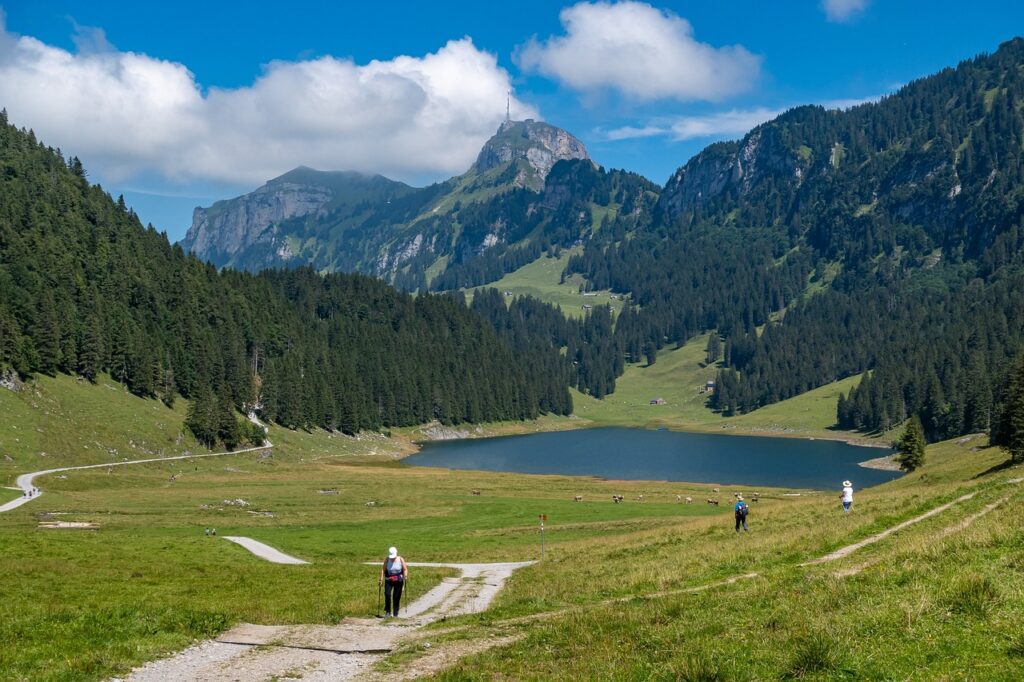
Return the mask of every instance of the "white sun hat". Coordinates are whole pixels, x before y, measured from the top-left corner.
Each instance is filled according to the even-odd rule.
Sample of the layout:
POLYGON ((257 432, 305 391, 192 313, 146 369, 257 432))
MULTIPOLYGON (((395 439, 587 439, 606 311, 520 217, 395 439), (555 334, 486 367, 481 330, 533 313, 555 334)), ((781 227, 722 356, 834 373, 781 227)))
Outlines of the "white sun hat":
POLYGON ((843 482, 843 486, 846 487, 852 487, 852 483, 848 480, 847 480, 843 482))
POLYGON ((388 558, 393 559, 397 557, 398 553, 397 548, 392 546, 389 550, 388 558))

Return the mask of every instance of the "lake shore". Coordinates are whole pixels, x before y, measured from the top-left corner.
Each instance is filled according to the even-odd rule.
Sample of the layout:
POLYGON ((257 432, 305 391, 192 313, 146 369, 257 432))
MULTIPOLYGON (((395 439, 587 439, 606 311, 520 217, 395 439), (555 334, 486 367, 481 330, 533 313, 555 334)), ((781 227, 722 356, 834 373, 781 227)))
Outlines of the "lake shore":
POLYGON ((864 461, 859 463, 859 466, 866 468, 888 471, 900 471, 900 465, 895 459, 895 455, 889 455, 864 461))
MULTIPOLYGON (((622 423, 614 421, 596 420, 574 414, 567 417, 557 417, 547 416, 534 420, 522 422, 500 422, 484 424, 446 426, 435 422, 394 432, 392 438, 399 447, 393 459, 402 460, 419 452, 422 443, 452 440, 469 440, 606 427, 633 428, 643 430, 664 430, 685 433, 753 436, 771 438, 785 438, 807 440, 825 440, 842 442, 852 446, 890 450, 889 443, 849 433, 843 435, 836 433, 808 432, 776 425, 762 427, 731 424, 683 424, 654 420, 646 424, 622 423)), ((893 469, 883 464, 890 456, 884 456, 869 460, 865 467, 886 470, 899 470, 898 465, 893 469)))

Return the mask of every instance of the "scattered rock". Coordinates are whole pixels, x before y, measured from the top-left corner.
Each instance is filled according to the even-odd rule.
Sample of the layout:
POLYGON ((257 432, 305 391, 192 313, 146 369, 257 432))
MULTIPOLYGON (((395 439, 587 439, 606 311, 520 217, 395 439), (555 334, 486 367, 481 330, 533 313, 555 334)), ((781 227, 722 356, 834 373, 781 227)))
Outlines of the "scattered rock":
POLYGON ((328 495, 335 495, 339 494, 338 490, 334 488, 330 489, 323 489, 317 490, 317 494, 328 495))
POLYGON ((423 428, 421 432, 428 440, 453 440, 470 438, 470 431, 456 429, 439 425, 423 428))
POLYGON ((226 499, 221 502, 225 506, 229 506, 244 507, 251 506, 249 502, 241 498, 239 498, 232 500, 226 499))
POLYGON ((23 389, 24 385, 13 370, 6 370, 0 373, 0 386, 14 392, 19 392, 23 389))

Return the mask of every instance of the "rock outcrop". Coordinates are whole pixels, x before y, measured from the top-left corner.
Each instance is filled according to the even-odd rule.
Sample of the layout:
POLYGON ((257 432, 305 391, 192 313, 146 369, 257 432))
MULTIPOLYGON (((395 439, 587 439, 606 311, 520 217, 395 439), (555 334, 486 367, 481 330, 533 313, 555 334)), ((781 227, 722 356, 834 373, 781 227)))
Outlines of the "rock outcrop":
POLYGON ((235 257, 260 244, 272 252, 278 261, 286 262, 294 256, 286 240, 291 231, 281 228, 284 222, 299 219, 315 219, 365 201, 387 202, 412 190, 408 185, 380 176, 348 171, 319 171, 305 167, 299 167, 267 183, 253 192, 233 199, 220 201, 208 208, 197 207, 193 214, 193 223, 182 242, 182 247, 218 265, 233 264, 235 257))
POLYGON ((471 170, 481 174, 507 163, 523 159, 531 170, 517 178, 517 184, 538 190, 543 187, 544 181, 554 164, 561 160, 586 160, 591 158, 581 141, 566 131, 546 123, 528 119, 524 121, 507 120, 501 124, 496 135, 485 144, 471 170))

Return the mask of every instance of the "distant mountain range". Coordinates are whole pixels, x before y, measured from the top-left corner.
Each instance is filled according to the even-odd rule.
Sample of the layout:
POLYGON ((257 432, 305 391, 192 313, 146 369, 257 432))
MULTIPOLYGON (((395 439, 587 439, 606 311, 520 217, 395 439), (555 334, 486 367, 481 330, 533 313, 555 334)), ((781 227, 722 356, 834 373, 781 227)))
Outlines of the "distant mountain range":
POLYGON ((458 263, 493 248, 522 240, 521 217, 507 207, 527 194, 536 197, 544 192, 546 180, 557 162, 577 160, 591 167, 586 147, 570 133, 542 122, 507 120, 481 150, 475 163, 465 174, 420 190, 384 177, 345 171, 321 171, 300 167, 270 181, 252 193, 195 210, 192 224, 181 246, 216 265, 249 270, 308 264, 321 271, 357 271, 380 276, 413 288, 423 285, 428 271, 432 277, 458 263))

